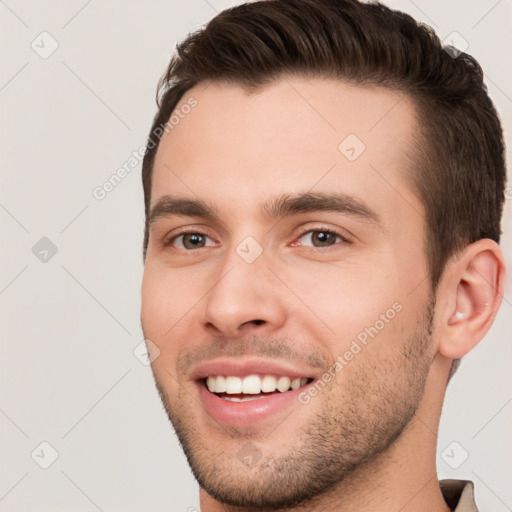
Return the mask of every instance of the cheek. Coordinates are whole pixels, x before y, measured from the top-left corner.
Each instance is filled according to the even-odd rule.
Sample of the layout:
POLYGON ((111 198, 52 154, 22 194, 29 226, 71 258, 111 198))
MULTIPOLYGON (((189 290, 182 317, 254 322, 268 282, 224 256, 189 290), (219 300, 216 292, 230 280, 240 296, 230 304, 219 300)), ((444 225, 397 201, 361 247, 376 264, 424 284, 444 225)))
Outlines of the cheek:
POLYGON ((397 298, 394 284, 390 283, 381 265, 372 272, 370 265, 364 264, 343 263, 339 265, 327 264, 313 265, 309 264, 303 269, 291 268, 283 279, 303 302, 313 314, 312 318, 323 321, 338 337, 344 334, 352 334, 354 330, 364 327, 366 323, 393 305, 397 298))
POLYGON ((169 351, 175 344, 168 341, 179 337, 201 296, 200 285, 187 270, 181 269, 169 270, 146 260, 141 292, 141 321, 145 336, 155 342, 161 350, 169 351))
POLYGON ((167 308, 166 302, 168 298, 164 293, 166 286, 165 279, 158 279, 158 274, 149 262, 147 262, 144 271, 141 294, 141 320, 145 335, 147 338, 157 337, 156 333, 161 332, 163 327, 163 323, 165 316, 164 312, 167 308))
POLYGON ((183 269, 179 270, 163 268, 155 262, 146 260, 141 291, 141 323, 145 339, 148 339, 158 347, 159 354, 152 362, 151 367, 155 379, 166 392, 170 403, 175 403, 178 398, 181 387, 178 383, 179 379, 177 366, 178 356, 183 349, 195 336, 191 328, 191 318, 200 293, 194 286, 194 279, 188 279, 183 269))
POLYGON ((193 303, 197 302, 200 291, 198 288, 198 280, 194 278, 196 273, 188 268, 170 268, 165 265, 160 263, 156 260, 146 261, 142 283, 142 300, 143 312, 147 310, 148 318, 153 319, 160 318, 160 314, 164 314, 168 321, 174 317, 179 315, 183 309, 190 308, 193 303))
POLYGON ((411 295, 410 276, 399 270, 391 259, 389 261, 382 255, 373 261, 343 263, 343 265, 322 265, 316 266, 309 264, 307 269, 291 268, 282 278, 302 301, 303 305, 296 302, 301 313, 294 315, 298 322, 320 342, 321 342, 334 359, 348 350, 358 351, 355 341, 363 348, 374 346, 376 350, 392 351, 398 340, 418 324, 418 311, 422 311, 427 295, 427 279, 411 295))

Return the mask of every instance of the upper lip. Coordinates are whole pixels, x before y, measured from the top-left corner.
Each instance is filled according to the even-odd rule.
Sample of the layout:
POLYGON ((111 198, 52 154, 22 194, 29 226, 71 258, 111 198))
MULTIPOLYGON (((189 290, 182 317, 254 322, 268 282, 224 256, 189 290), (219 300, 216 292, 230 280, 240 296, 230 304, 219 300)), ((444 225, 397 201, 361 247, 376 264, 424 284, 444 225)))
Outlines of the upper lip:
POLYGON ((220 358, 202 362, 193 367, 189 377, 194 380, 199 380, 207 377, 220 375, 225 376, 235 376, 242 377, 253 374, 268 375, 287 376, 293 378, 314 378, 314 370, 299 369, 284 361, 249 358, 220 358))

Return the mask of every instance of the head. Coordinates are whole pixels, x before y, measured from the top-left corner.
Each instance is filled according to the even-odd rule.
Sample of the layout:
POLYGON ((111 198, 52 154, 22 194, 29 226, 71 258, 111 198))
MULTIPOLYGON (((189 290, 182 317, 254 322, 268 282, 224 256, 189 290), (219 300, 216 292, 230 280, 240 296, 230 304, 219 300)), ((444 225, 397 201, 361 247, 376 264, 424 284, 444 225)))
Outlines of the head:
POLYGON ((181 43, 159 85, 158 106, 142 168, 146 217, 142 319, 144 334, 161 352, 152 366, 160 395, 198 481, 209 494, 226 503, 274 508, 297 504, 327 491, 388 452, 413 420, 426 392, 440 396, 462 356, 483 337, 496 315, 503 283, 503 262, 498 246, 506 175, 501 125, 485 89, 482 70, 472 56, 447 52, 431 29, 379 4, 344 0, 271 0, 241 5, 223 12, 181 43), (273 413, 253 421, 209 414, 212 403, 204 382, 208 375, 242 375, 245 370, 262 375, 293 376, 302 387, 282 394, 296 397, 273 413))

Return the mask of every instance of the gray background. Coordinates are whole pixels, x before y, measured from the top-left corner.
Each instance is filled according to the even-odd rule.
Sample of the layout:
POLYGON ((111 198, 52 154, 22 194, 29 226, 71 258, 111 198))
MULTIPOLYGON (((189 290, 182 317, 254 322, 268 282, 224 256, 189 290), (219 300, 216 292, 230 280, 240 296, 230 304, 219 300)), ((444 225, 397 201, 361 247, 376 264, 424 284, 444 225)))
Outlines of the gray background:
MULTIPOLYGON (((145 141, 155 109, 154 98, 156 84, 178 40, 211 18, 217 11, 240 2, 206 0, 164 1, 77 0, 36 2, 8 0, 0 3, 1 62, 0 71, 0 152, 1 156, 0 221, 2 232, 0 278, 1 355, 0 360, 0 511, 184 511, 198 506, 198 491, 154 388, 151 372, 134 354, 143 339, 139 323, 143 210, 140 164, 101 201, 92 196, 93 189, 103 184, 145 141), (52 55, 45 55, 57 41, 58 47, 52 55)), ((511 280, 508 276, 504 304, 489 336, 466 358, 448 389, 441 425, 438 448, 439 478, 465 478, 475 481, 477 503, 482 510, 512 511, 512 449, 511 322, 512 304, 511 280)), ((512 145, 511 0, 448 1, 390 0, 386 3, 434 26, 442 40, 456 30, 469 44, 468 51, 482 63, 490 93, 499 110, 512 145)), ((512 189, 508 189, 503 245, 508 265, 512 264, 512 189)))

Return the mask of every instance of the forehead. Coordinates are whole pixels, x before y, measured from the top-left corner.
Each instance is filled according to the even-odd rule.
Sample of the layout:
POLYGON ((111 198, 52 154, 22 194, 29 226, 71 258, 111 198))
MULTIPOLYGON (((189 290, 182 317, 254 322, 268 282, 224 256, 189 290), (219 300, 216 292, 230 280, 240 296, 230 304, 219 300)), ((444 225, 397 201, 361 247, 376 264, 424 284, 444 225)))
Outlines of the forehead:
POLYGON ((163 136, 156 156, 152 184, 152 205, 166 194, 199 197, 233 210, 255 206, 258 199, 289 193, 333 191, 365 198, 370 202, 383 203, 380 208, 389 209, 399 201, 421 208, 407 179, 413 169, 413 142, 417 136, 417 125, 414 106, 408 95, 380 87, 363 87, 332 80, 318 79, 290 78, 278 81, 251 93, 237 86, 214 83, 199 85, 188 91, 177 106, 170 129, 163 136))

